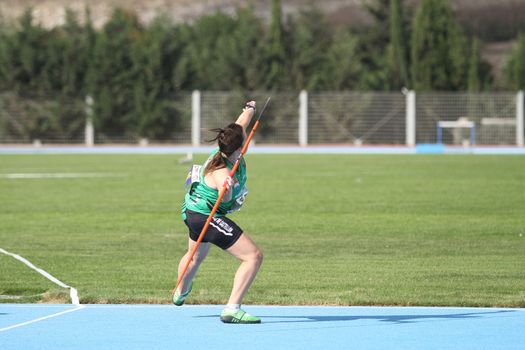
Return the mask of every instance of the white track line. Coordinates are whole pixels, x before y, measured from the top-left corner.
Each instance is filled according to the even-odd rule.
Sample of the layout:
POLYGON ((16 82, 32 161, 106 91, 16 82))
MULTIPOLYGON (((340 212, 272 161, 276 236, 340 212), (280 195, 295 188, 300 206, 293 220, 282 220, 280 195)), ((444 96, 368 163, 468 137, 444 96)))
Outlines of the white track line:
POLYGON ((12 253, 0 248, 0 253, 10 256, 20 261, 32 269, 36 271, 54 283, 58 285, 63 288, 70 289, 70 295, 72 304, 76 305, 80 305, 78 294, 76 289, 62 282, 44 270, 41 269, 32 264, 31 262, 19 255, 12 253))
POLYGON ((0 332, 2 332, 21 327, 34 323, 42 321, 59 316, 69 313, 77 311, 85 308, 85 305, 79 305, 78 307, 53 314, 35 319, 28 321, 9 326, 4 328, 0 328, 0 332))
POLYGON ((85 178, 92 178, 115 177, 123 177, 127 175, 123 174, 102 173, 12 173, 8 174, 0 174, 0 177, 8 179, 56 179, 85 178))

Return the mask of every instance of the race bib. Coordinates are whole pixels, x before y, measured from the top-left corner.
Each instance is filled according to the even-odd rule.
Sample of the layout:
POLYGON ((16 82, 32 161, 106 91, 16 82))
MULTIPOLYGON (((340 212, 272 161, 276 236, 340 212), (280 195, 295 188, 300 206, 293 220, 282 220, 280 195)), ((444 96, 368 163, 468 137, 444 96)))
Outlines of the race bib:
POLYGON ((199 182, 201 182, 202 178, 201 177, 201 173, 202 165, 193 165, 190 169, 187 176, 185 183, 185 188, 187 193, 188 192, 190 191, 193 184, 199 182))

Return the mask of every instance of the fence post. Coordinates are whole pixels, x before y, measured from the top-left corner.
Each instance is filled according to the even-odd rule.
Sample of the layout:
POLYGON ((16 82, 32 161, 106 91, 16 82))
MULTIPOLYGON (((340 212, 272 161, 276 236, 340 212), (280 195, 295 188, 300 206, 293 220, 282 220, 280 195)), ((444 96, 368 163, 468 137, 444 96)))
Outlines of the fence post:
POLYGON ((88 147, 93 147, 94 145, 94 137, 93 114, 93 99, 89 94, 85 99, 86 124, 85 125, 85 145, 88 147))
POLYGON ((200 146, 201 112, 201 95, 199 90, 194 90, 192 93, 192 115, 191 132, 192 146, 196 147, 200 146))
POLYGON ((416 96, 415 91, 410 90, 405 93, 406 99, 406 145, 411 147, 415 146, 416 142, 416 96))
POLYGON ((524 132, 525 134, 524 127, 524 91, 522 90, 517 93, 516 112, 517 110, 516 119, 516 142, 517 146, 522 147, 524 146, 524 132))
POLYGON ((299 145, 303 147, 308 145, 308 94, 306 90, 301 90, 299 97, 299 145))

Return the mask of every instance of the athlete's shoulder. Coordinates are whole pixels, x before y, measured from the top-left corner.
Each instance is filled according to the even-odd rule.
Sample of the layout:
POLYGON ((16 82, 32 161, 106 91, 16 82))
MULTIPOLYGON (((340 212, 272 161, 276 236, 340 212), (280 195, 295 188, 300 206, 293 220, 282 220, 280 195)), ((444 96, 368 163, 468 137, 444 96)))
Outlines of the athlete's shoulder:
POLYGON ((215 147, 209 154, 208 158, 209 158, 213 157, 216 153, 220 151, 219 148, 220 147, 215 147))

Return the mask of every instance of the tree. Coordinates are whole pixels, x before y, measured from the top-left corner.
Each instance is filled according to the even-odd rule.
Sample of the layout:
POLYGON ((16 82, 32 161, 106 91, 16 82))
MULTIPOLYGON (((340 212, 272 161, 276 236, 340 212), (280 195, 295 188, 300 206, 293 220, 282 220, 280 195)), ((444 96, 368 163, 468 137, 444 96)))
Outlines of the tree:
POLYGON ((193 80, 188 87, 192 89, 217 90, 224 86, 225 82, 229 84, 231 76, 225 55, 229 55, 227 46, 228 44, 228 34, 234 31, 234 22, 232 18, 223 13, 217 12, 216 14, 204 16, 198 19, 192 26, 188 28, 188 38, 186 47, 184 53, 187 57, 193 80))
POLYGON ((156 18, 147 30, 133 46, 133 50, 130 54, 137 74, 133 88, 133 106, 132 117, 134 131, 141 137, 157 139, 166 139, 170 137, 179 122, 178 111, 172 106, 172 96, 174 89, 170 78, 173 74, 177 48, 177 41, 174 36, 173 26, 168 18, 162 16, 156 18))
POLYGON ((480 78, 480 48, 479 39, 474 38, 472 42, 471 49, 471 53, 469 62, 468 79, 468 84, 467 91, 477 92, 482 89, 480 78))
POLYGON ((7 88, 17 91, 33 91, 41 90, 41 83, 47 59, 46 55, 48 51, 46 45, 49 39, 49 33, 44 29, 39 26, 33 24, 33 17, 31 9, 27 9, 19 20, 19 28, 12 33, 5 35, 2 41, 1 48, 2 55, 0 57, 1 61, 0 75, 3 81, 3 85, 7 88))
POLYGON ((98 35, 97 35, 87 79, 88 83, 87 91, 94 98, 94 122, 97 129, 122 136, 130 132, 136 132, 136 120, 133 112, 134 106, 134 88, 139 75, 139 69, 133 59, 132 54, 135 50, 134 46, 139 42, 144 34, 144 30, 134 14, 117 9, 98 35))
POLYGON ((66 10, 66 22, 62 29, 62 33, 64 42, 62 74, 62 90, 65 94, 78 96, 84 98, 85 94, 85 78, 92 52, 92 45, 90 36, 92 29, 90 20, 88 15, 84 26, 80 25, 74 12, 70 10, 66 10))
POLYGON ((86 27, 80 25, 74 12, 68 9, 66 12, 66 22, 63 26, 55 28, 48 32, 47 38, 44 44, 46 58, 40 83, 40 87, 46 91, 52 91, 71 96, 81 97, 83 99, 85 95, 85 76, 90 61, 91 49, 89 43, 86 39, 85 33, 86 27))
POLYGON ((422 0, 413 22, 411 59, 412 77, 413 85, 416 90, 460 90, 466 88, 466 68, 467 64, 466 41, 455 19, 447 0, 422 0))
POLYGON ((13 35, 9 29, 7 25, 5 25, 2 18, 0 16, 0 90, 4 90, 9 88, 10 82, 9 83, 11 73, 9 69, 10 61, 10 53, 12 45, 11 40, 12 42, 13 35))
POLYGON ((361 57, 359 49, 358 38, 348 31, 342 30, 336 33, 331 45, 326 52, 326 68, 324 71, 324 78, 320 83, 318 87, 321 89, 338 91, 343 90, 359 89, 363 87, 360 84, 364 68, 361 62, 361 57))
POLYGON ((289 88, 296 90, 306 89, 310 90, 319 88, 326 75, 327 59, 327 53, 332 43, 333 38, 333 34, 325 17, 318 9, 312 7, 308 9, 300 12, 299 16, 290 20, 286 45, 289 49, 291 59, 287 62, 289 82, 282 82, 289 88))
POLYGON ((193 28, 188 24, 182 24, 173 28, 173 32, 174 40, 177 44, 173 52, 172 75, 169 77, 175 90, 190 90, 198 88, 196 75, 197 75, 195 62, 192 59, 189 54, 189 49, 190 45, 194 44, 192 36, 193 36, 193 28))
POLYGON ((377 0, 366 3, 365 8, 373 19, 374 24, 357 33, 359 37, 359 51, 362 52, 362 62, 364 70, 361 76, 359 85, 366 90, 384 90, 388 87, 386 51, 389 41, 389 16, 390 0, 377 0))
POLYGON ((285 34, 282 21, 281 5, 280 0, 272 0, 272 12, 271 19, 268 31, 268 46, 267 63, 269 67, 269 70, 267 74, 266 87, 272 89, 276 89, 282 87, 284 84, 285 69, 286 59, 285 38, 285 34))
POLYGON ((525 90, 525 33, 520 33, 518 36, 517 41, 512 52, 508 57, 504 73, 505 73, 506 81, 509 87, 510 88, 516 90, 525 90))
POLYGON ((261 69, 261 47, 262 25, 250 9, 239 9, 234 17, 219 12, 215 14, 202 17, 191 26, 183 26, 180 32, 181 39, 184 45, 182 58, 177 64, 176 73, 178 81, 186 80, 185 87, 191 89, 223 90, 240 89, 253 89, 258 88, 265 71, 261 69))
POLYGON ((389 27, 389 43, 387 49, 387 72, 388 86, 389 90, 399 90, 410 85, 409 79, 408 52, 407 46, 408 40, 408 36, 405 31, 401 3, 400 5, 400 0, 391 0, 390 4, 389 27))
POLYGON ((265 65, 264 56, 260 53, 264 51, 265 41, 260 39, 264 37, 264 30, 262 21, 256 16, 253 10, 247 8, 243 9, 239 9, 236 14, 237 26, 237 30, 232 34, 232 38, 236 51, 235 56, 238 63, 238 74, 236 74, 239 88, 245 91, 261 89, 264 85, 265 81, 265 70, 261 68, 265 65))

